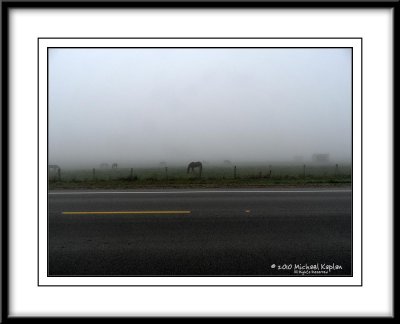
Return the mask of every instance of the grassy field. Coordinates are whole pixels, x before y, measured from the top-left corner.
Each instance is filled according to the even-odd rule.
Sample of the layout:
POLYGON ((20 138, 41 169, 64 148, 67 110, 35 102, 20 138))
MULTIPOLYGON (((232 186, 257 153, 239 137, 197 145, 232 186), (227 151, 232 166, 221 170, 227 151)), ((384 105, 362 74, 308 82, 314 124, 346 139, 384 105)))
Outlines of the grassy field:
POLYGON ((49 172, 49 189, 124 189, 147 188, 204 188, 245 187, 292 186, 338 186, 351 184, 351 165, 304 165, 281 164, 277 165, 269 165, 237 166, 235 171, 235 166, 204 166, 201 177, 198 172, 186 174, 186 166, 145 168, 87 169, 61 169, 60 172, 56 171, 49 172))

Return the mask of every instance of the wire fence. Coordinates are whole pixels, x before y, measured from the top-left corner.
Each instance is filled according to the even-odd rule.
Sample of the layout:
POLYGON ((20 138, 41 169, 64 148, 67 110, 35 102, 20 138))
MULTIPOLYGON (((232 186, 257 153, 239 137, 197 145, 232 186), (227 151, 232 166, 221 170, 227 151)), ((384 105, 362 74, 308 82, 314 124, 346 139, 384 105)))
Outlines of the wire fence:
POLYGON ((65 169, 61 168, 55 169, 49 169, 48 175, 49 181, 82 181, 105 180, 166 180, 200 178, 209 180, 230 179, 260 179, 311 178, 315 177, 324 178, 342 178, 351 176, 352 170, 351 165, 340 164, 322 165, 309 165, 305 164, 297 165, 272 165, 246 166, 235 165, 222 167, 216 166, 203 166, 201 174, 196 170, 188 173, 185 166, 178 167, 138 168, 99 168, 77 169, 65 169))

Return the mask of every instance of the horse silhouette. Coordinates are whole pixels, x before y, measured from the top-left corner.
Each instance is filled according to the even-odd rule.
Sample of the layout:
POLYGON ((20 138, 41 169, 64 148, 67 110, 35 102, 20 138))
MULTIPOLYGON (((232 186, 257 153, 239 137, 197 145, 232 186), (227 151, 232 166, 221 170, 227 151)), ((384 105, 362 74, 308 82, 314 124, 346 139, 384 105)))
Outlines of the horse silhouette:
POLYGON ((199 162, 190 162, 187 168, 187 173, 191 172, 193 173, 195 168, 198 168, 199 170, 199 174, 201 178, 202 168, 202 163, 198 161, 199 162))

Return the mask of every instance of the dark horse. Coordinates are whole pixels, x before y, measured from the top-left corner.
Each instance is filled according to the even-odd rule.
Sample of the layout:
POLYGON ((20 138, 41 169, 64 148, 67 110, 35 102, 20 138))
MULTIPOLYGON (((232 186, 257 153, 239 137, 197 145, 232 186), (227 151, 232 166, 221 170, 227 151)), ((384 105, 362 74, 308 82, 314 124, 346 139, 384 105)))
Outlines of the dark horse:
POLYGON ((202 163, 200 162, 190 162, 187 168, 187 173, 189 173, 191 171, 193 173, 195 168, 199 168, 199 174, 201 178, 202 168, 202 163))

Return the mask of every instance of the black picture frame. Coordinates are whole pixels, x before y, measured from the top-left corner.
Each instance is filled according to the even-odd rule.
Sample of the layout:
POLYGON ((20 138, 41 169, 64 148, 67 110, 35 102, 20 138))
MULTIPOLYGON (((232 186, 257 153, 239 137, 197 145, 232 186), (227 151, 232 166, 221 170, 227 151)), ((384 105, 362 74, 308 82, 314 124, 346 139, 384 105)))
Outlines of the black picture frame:
MULTIPOLYGON (((398 83, 398 65, 396 61, 398 53, 397 46, 399 42, 397 29, 398 25, 399 5, 398 1, 295 1, 206 1, 104 1, 94 2, 84 1, 80 2, 76 1, 1 1, 2 30, 2 156, 1 192, 2 196, 1 249, 2 269, 1 273, 2 279, 1 290, 2 308, 1 322, 15 321, 15 317, 10 317, 9 306, 9 260, 10 256, 9 249, 10 234, 8 230, 10 211, 9 207, 10 195, 10 181, 9 177, 10 167, 9 159, 10 145, 10 129, 9 120, 10 116, 9 103, 9 84, 10 76, 8 67, 10 60, 9 53, 10 33, 9 19, 10 11, 15 8, 35 9, 40 8, 53 8, 57 9, 66 8, 88 9, 105 8, 194 8, 283 8, 315 8, 326 9, 330 8, 355 9, 393 8, 393 45, 394 69, 393 86, 395 90, 398 83)), ((397 94, 394 90, 393 95, 393 153, 395 146, 395 108, 397 101, 397 94)), ((393 225, 393 271, 395 275, 395 228, 393 225)), ((395 304, 395 288, 393 294, 393 318, 397 315, 395 304)), ((41 317, 24 317, 25 319, 45 319, 41 317)), ((393 198, 393 215, 395 215, 395 203, 393 198)), ((395 173, 393 169, 393 179, 396 184, 395 173)), ((395 184, 392 189, 394 198, 395 190, 395 184)), ((393 217, 393 224, 398 224, 393 217)), ((393 165, 395 165, 395 159, 393 155, 393 165)), ((46 317, 50 320, 55 318, 46 317)))

